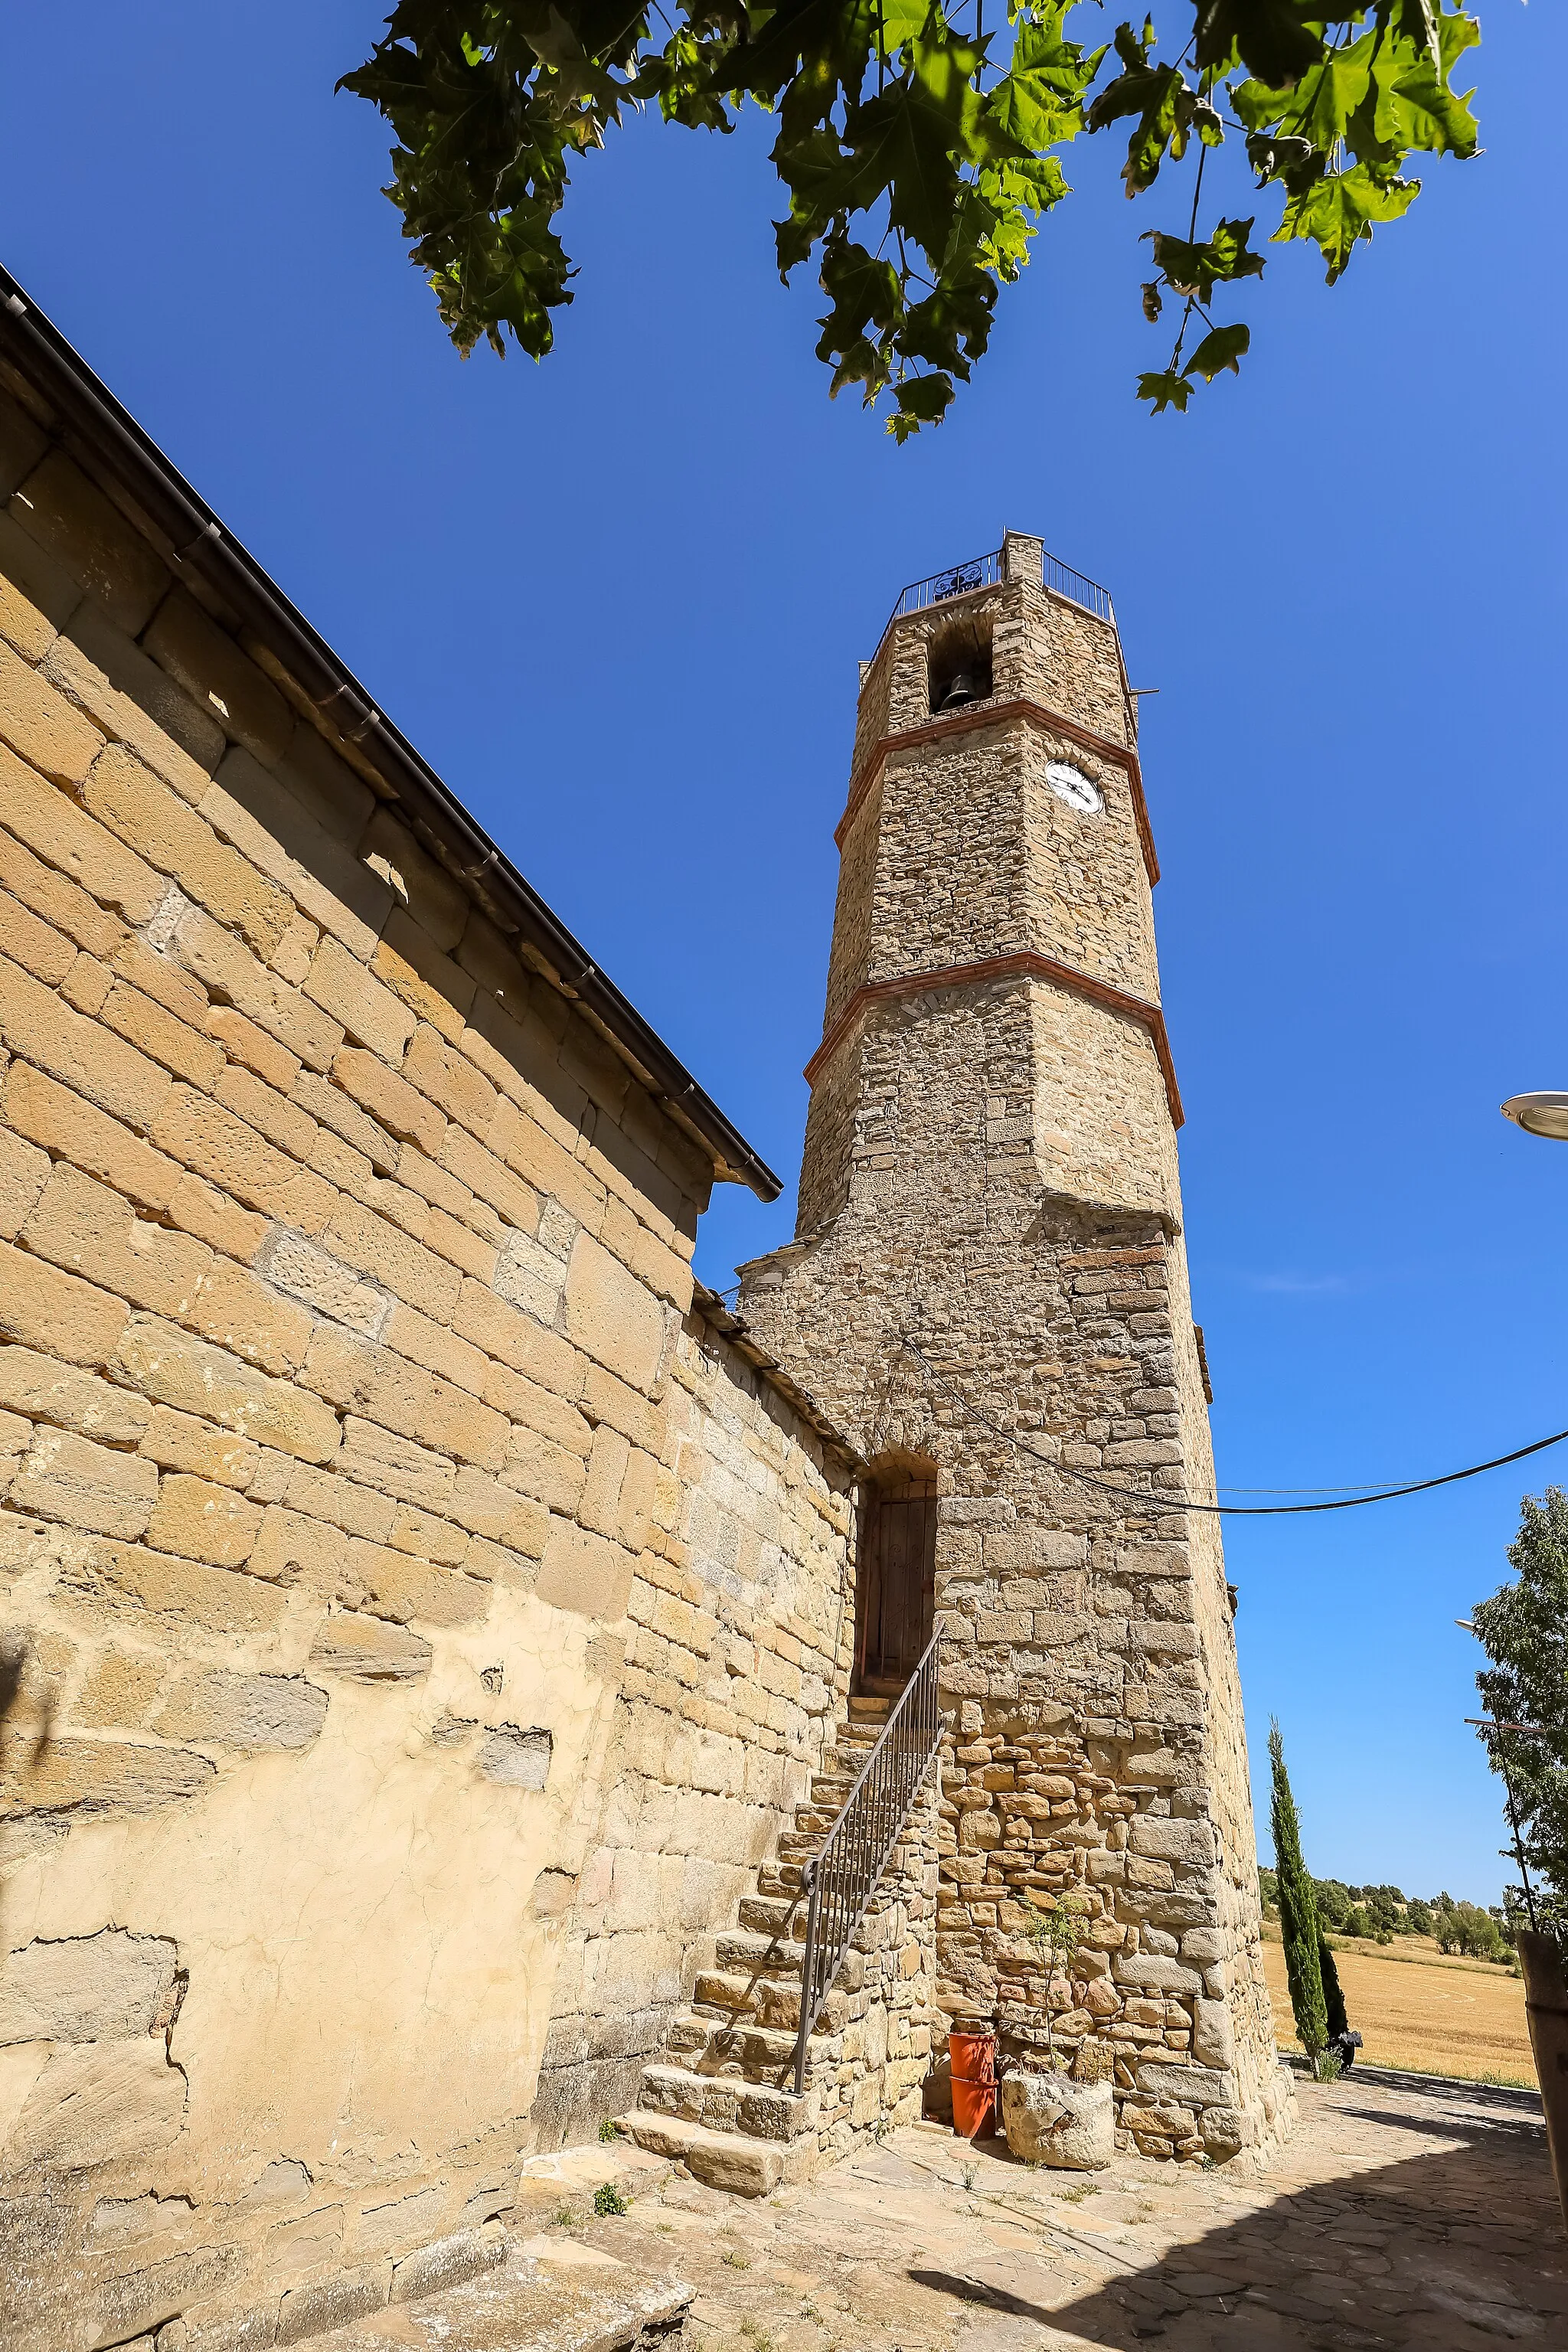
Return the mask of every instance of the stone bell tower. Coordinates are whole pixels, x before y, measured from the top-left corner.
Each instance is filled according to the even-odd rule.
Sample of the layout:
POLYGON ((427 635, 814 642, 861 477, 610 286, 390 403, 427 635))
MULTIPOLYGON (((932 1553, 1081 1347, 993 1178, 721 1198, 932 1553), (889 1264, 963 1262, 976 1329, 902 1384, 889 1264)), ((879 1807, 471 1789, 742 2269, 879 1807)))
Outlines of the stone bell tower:
POLYGON ((814 1056, 796 1240, 742 1270, 745 1319, 871 1460, 858 1566, 857 1661, 864 1690, 896 1688, 940 1615, 953 1742, 945 1756, 938 1999, 948 2013, 994 2017, 1005 2053, 1044 2047, 1046 2010, 1079 2079, 1114 2081, 1121 2126, 1145 2154, 1225 2158, 1275 2138, 1289 2123, 1262 1970, 1255 1841, 1233 1623, 1216 1520, 1171 1505, 1215 1498, 1202 1345, 1191 1315, 1175 1143, 1182 1110, 1160 1003, 1151 894, 1158 871, 1136 753, 1136 719, 1108 595, 1045 556, 1040 540, 1008 532, 1000 553, 906 591, 861 683, 822 1043, 814 1056), (1029 1912, 1064 1898, 1081 1923, 1077 1954, 1052 1977, 1024 1933, 1029 1912))

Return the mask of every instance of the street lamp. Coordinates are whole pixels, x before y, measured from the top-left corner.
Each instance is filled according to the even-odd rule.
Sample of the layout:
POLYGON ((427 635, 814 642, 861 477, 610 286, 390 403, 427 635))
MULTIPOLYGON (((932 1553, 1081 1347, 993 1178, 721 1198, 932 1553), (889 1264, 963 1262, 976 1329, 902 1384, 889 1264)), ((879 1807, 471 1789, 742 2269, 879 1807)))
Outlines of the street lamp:
POLYGON ((1551 1139, 1568 1140, 1568 1092, 1536 1092, 1516 1095, 1500 1105, 1501 1114, 1528 1133, 1551 1139))

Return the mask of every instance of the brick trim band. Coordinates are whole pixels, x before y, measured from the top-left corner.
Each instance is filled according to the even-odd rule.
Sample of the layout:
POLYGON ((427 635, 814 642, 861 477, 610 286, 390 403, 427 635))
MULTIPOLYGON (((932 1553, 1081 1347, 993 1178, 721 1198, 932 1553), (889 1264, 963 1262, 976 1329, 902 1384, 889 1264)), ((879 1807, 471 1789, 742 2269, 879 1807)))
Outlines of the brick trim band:
POLYGON ((1137 753, 1027 698, 1015 698, 1003 702, 988 703, 879 739, 853 776, 846 808, 834 835, 839 849, 884 760, 893 752, 938 740, 951 734, 1022 720, 1060 736, 1121 766, 1129 778, 1142 856, 1151 885, 1159 882, 1160 870, 1146 804, 1137 753))
POLYGON ((859 1015, 869 1004, 939 989, 970 986, 1017 977, 1040 979, 1096 1002, 1133 1019, 1148 1031, 1159 1061, 1173 1127, 1180 1129, 1185 1118, 1162 1008, 1032 950, 902 975, 859 987, 806 1065, 803 1075, 813 1087, 859 1015))

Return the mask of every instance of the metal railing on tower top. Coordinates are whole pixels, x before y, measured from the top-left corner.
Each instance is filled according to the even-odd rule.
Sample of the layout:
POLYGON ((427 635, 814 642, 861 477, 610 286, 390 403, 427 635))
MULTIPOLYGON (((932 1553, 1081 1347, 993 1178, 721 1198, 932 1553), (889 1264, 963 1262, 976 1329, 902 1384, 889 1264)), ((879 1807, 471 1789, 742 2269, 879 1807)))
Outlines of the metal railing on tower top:
MULTIPOLYGON (((945 600, 1002 583, 1002 551, 995 551, 959 563, 905 587, 889 617, 892 622, 945 600)), ((1042 584, 1047 590, 1114 625, 1115 617, 1110 591, 1047 551, 1043 556, 1042 584)))
POLYGON ((1043 560, 1043 584, 1047 590, 1077 604, 1114 625, 1115 617, 1110 591, 1047 551, 1043 560))
POLYGON ((816 1859, 805 1866, 803 1885, 808 1899, 799 2026, 795 2054, 795 2091, 804 2092, 808 2041, 839 1969, 905 1825, 943 1736, 938 1700, 939 1627, 922 1655, 855 1781, 816 1859))

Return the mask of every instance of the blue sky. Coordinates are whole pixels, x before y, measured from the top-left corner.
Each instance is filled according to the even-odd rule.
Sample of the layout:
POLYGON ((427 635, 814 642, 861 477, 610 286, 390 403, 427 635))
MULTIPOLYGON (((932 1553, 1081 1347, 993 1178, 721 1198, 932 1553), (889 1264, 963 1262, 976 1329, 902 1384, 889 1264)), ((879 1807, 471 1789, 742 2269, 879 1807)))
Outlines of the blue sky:
MULTIPOLYGON (((375 0, 79 3, 64 42, 57 11, 7 11, 0 171, 5 261, 363 677, 792 1184, 821 1002, 857 672, 902 583, 1025 528, 1112 590, 1145 711, 1144 771, 1164 877, 1157 896, 1164 996, 1188 1120, 1182 1144, 1194 1289, 1214 1371, 1219 1478, 1230 1487, 1331 1486, 1440 1472, 1568 1423, 1563 1360, 1568 1152, 1506 1129, 1495 1106, 1520 1087, 1568 1085, 1562 898, 1563 324, 1556 99, 1568 57, 1561 16, 1489 0, 1474 68, 1487 153, 1428 170, 1426 194, 1329 292, 1307 251, 1277 249, 1247 304, 1256 356, 1178 417, 1148 418, 1131 383, 1166 348, 1138 314, 1146 227, 1176 224, 1184 198, 1125 205, 1108 139, 1068 159, 1079 193, 1044 229, 974 384, 943 428, 900 451, 848 400, 831 404, 811 348, 818 295, 776 283, 769 223, 779 206, 762 118, 729 141, 635 124, 582 168, 566 229, 582 277, 551 361, 457 361, 396 235, 378 119, 331 87, 374 37, 375 0)), ((1474 1643, 1450 1622, 1500 1580, 1526 1475, 1507 1471, 1432 1497, 1313 1519, 1231 1521, 1227 1538, 1256 1766, 1270 1714, 1280 1717, 1314 1869, 1495 1900, 1501 1812, 1472 1735, 1474 1643)), ((794 1210, 727 1191, 704 1224, 699 1267, 711 1282, 789 1233, 794 1210)))

